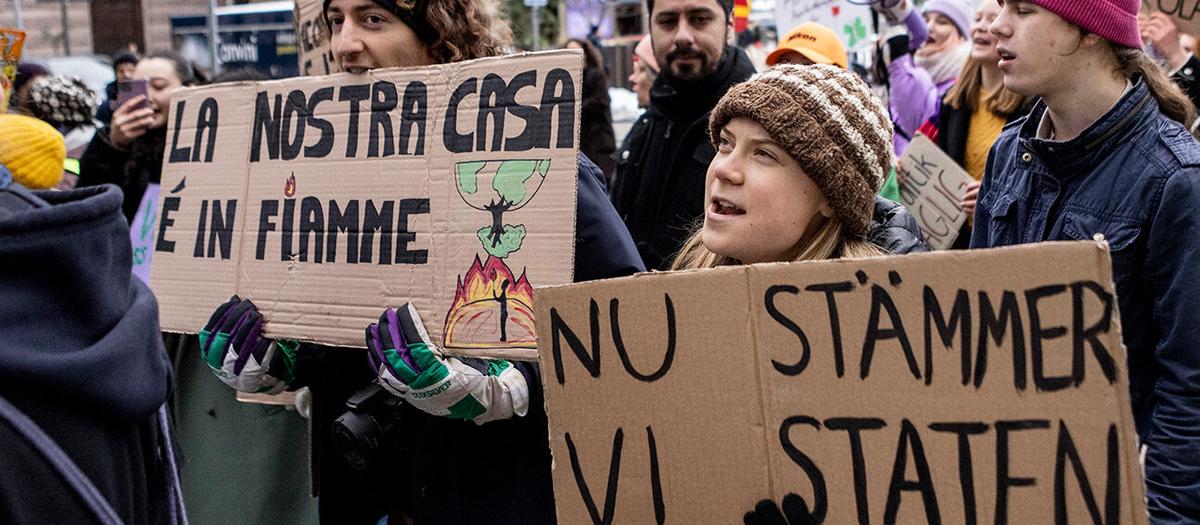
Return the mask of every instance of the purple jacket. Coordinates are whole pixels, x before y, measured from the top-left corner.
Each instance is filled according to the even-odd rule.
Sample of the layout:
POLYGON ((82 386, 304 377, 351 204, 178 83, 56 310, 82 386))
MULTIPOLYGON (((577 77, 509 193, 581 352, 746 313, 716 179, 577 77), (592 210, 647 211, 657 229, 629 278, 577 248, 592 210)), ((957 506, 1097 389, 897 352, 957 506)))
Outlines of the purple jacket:
POLYGON ((927 71, 915 64, 912 52, 921 46, 929 37, 929 31, 919 12, 914 10, 904 19, 909 36, 909 53, 892 61, 888 66, 890 83, 889 106, 895 128, 894 147, 897 158, 902 156, 906 150, 911 139, 922 125, 936 117, 942 98, 955 81, 951 79, 936 85, 927 71))

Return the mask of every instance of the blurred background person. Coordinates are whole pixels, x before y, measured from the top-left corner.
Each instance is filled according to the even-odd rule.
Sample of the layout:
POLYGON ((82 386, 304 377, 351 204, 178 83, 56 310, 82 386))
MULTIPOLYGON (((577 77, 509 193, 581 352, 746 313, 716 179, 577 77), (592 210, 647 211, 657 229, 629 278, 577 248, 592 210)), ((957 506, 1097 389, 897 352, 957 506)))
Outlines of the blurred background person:
POLYGON ((137 64, 133 78, 148 81, 148 96, 137 95, 114 110, 112 124, 96 134, 80 160, 80 174, 77 186, 83 187, 109 183, 118 185, 124 192, 123 212, 130 222, 143 204, 143 197, 149 184, 158 184, 161 178, 162 160, 165 143, 170 97, 175 90, 198 83, 195 71, 189 61, 173 51, 156 51, 148 55, 137 64))
POLYGON ((10 112, 21 114, 28 114, 27 107, 27 95, 33 81, 50 73, 46 67, 39 64, 28 62, 23 62, 18 65, 8 103, 10 112))
POLYGON ((888 102, 895 128, 895 151, 898 158, 903 156, 911 139, 922 125, 936 118, 941 100, 957 79, 971 51, 968 39, 974 10, 972 0, 931 0, 925 3, 923 16, 914 9, 909 0, 886 0, 872 4, 873 9, 881 13, 895 26, 880 43, 877 61, 877 75, 888 87, 888 102))
POLYGON ((34 80, 28 92, 28 110, 31 115, 50 124, 63 134, 66 150, 63 181, 57 187, 63 190, 72 189, 76 185, 79 172, 79 159, 94 137, 97 130, 97 123, 93 117, 99 98, 80 78, 55 75, 46 75, 34 80))
POLYGON ((646 35, 639 41, 634 50, 633 57, 633 72, 628 79, 637 97, 638 107, 643 108, 648 107, 650 102, 650 89, 658 75, 659 69, 650 40, 650 36, 646 35))
MULTIPOLYGON (((970 55, 957 81, 944 96, 937 120, 926 124, 919 130, 931 139, 976 181, 968 187, 962 206, 969 218, 973 217, 978 189, 984 175, 990 150, 1006 124, 1017 120, 1029 112, 1030 102, 1028 98, 1003 86, 1003 75, 998 66, 1000 58, 997 49, 997 39, 988 30, 1000 11, 999 3, 984 0, 977 10, 971 28, 970 55)), ((966 249, 969 244, 973 220, 969 219, 963 226, 953 248, 966 249)))
POLYGON ((583 49, 585 57, 585 67, 583 75, 581 110, 580 150, 599 167, 607 181, 612 179, 615 169, 615 161, 612 156, 615 150, 615 140, 608 88, 607 72, 600 52, 590 41, 582 39, 570 39, 565 43, 564 48, 571 49, 583 49))
POLYGON ((105 87, 105 99, 96 111, 96 118, 105 126, 110 124, 114 108, 112 105, 117 98, 117 89, 118 83, 132 79, 139 59, 137 55, 127 50, 119 50, 113 57, 112 65, 115 79, 105 87))
POLYGON ((795 64, 800 65, 823 64, 834 65, 842 69, 849 70, 849 60, 847 50, 833 30, 816 22, 806 22, 791 29, 773 52, 767 56, 765 64, 769 67, 778 64, 795 64))
POLYGON ((1169 16, 1160 12, 1150 12, 1144 9, 1138 15, 1139 31, 1147 51, 1174 82, 1182 88, 1194 105, 1200 105, 1200 84, 1196 78, 1200 71, 1200 62, 1190 50, 1186 49, 1183 44, 1184 38, 1174 20, 1169 16))

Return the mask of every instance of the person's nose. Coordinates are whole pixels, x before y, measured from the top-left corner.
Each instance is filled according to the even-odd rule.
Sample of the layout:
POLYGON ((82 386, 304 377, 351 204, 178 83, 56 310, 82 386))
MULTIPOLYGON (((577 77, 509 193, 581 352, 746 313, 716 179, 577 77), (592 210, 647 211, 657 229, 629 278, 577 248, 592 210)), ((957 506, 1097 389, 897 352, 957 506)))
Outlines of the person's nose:
POLYGON ((338 32, 331 36, 331 45, 335 59, 340 63, 356 54, 364 51, 365 46, 359 34, 359 28, 352 22, 347 19, 341 26, 338 32))

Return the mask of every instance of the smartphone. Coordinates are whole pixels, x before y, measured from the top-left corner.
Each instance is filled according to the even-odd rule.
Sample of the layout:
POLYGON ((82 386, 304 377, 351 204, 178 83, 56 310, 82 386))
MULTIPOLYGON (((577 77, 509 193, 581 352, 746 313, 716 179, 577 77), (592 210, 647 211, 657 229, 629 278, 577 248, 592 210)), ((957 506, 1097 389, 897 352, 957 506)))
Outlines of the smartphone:
POLYGON ((125 81, 119 81, 117 85, 117 95, 116 99, 112 104, 112 109, 115 110, 129 100, 141 94, 144 97, 142 102, 134 109, 138 109, 149 106, 148 93, 148 85, 146 80, 129 80, 125 81))

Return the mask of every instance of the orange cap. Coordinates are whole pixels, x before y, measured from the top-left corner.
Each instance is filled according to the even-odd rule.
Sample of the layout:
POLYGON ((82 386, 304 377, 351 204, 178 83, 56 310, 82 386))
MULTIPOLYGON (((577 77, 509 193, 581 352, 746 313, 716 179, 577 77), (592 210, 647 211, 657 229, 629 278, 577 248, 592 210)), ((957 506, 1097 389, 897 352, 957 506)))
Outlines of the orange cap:
POLYGON ((848 69, 849 61, 846 49, 834 31, 827 27, 815 22, 806 22, 790 30, 781 41, 778 48, 767 57, 766 63, 769 67, 775 65, 782 56, 790 52, 796 52, 819 64, 835 65, 843 69, 848 69))

